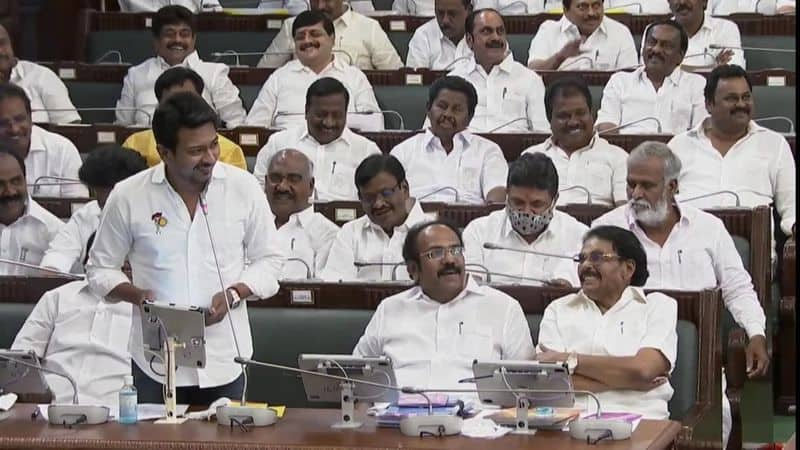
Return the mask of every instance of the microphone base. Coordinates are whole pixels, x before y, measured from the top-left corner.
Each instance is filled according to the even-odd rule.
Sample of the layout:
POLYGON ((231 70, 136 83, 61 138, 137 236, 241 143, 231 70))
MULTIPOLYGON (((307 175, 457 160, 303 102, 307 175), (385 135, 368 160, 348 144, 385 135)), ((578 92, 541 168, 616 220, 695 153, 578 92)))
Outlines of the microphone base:
POLYGON ((362 422, 356 421, 351 421, 342 421, 335 423, 331 425, 331 428, 336 429, 352 429, 359 428, 362 426, 362 422))
POLYGON ((624 421, 605 419, 577 419, 569 423, 569 432, 572 438, 583 440, 592 439, 596 439, 600 436, 607 433, 612 433, 606 439, 619 440, 630 439, 632 432, 632 424, 624 421))
POLYGON ((277 421, 277 415, 275 411, 267 408, 228 405, 226 406, 218 406, 216 409, 216 418, 218 426, 230 426, 237 425, 237 421, 241 424, 246 424, 250 426, 260 427, 272 425, 277 421))
POLYGON ((187 421, 189 419, 186 417, 164 417, 166 418, 159 419, 154 422, 154 424, 164 424, 168 425, 181 424, 187 421))
POLYGON ((0 422, 4 421, 6 419, 11 416, 11 411, 0 411, 0 422))
POLYGON ((463 426, 463 419, 457 416, 437 415, 426 415, 422 416, 411 416, 401 419, 400 424, 400 430, 404 435, 413 437, 436 436, 440 437, 460 434, 463 426))
POLYGON ((93 425, 107 423, 110 412, 108 407, 104 406, 78 405, 70 404, 53 404, 48 407, 48 420, 51 425, 65 425, 84 424, 93 425))

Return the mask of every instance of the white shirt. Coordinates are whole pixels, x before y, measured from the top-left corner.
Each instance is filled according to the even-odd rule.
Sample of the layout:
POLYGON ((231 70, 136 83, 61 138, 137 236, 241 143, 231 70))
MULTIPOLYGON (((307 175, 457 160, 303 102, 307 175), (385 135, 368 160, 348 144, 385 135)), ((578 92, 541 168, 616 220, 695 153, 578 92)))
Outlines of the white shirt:
POLYGON ((11 70, 9 81, 21 87, 29 97, 31 104, 33 122, 66 123, 80 121, 81 118, 71 100, 67 88, 61 79, 50 69, 35 63, 18 59, 17 63, 11 70), (54 111, 35 111, 43 109, 51 109, 54 111), (73 111, 56 111, 61 109, 70 109, 73 111))
MULTIPOLYGON (((604 15, 599 27, 580 45, 581 54, 566 59, 559 65, 558 70, 604 70, 611 71, 636 66, 638 62, 638 56, 633 37, 628 27, 604 15)), ((542 23, 531 41, 528 56, 528 64, 535 60, 544 60, 549 58, 559 51, 569 42, 581 38, 578 28, 565 15, 559 21, 547 20, 542 23)))
MULTIPOLYGON (((641 67, 632 72, 617 72, 611 76, 603 91, 600 108, 597 114, 597 124, 606 122, 622 125, 646 117, 655 117, 661 122, 662 134, 676 134, 687 130, 694 126, 707 116, 703 91, 706 82, 703 76, 685 71, 678 67, 665 79, 657 91, 645 72, 645 68, 641 67)), ((618 131, 622 134, 636 134, 657 133, 657 124, 651 120, 647 120, 618 131)))
POLYGON ((571 257, 578 254, 582 246, 582 239, 588 227, 567 214, 557 210, 553 210, 553 217, 547 228, 529 245, 512 227, 505 208, 473 220, 464 228, 463 237, 465 249, 465 260, 467 264, 481 264, 491 272, 512 275, 509 277, 492 275, 492 282, 529 284, 538 286, 542 283, 522 279, 518 277, 530 277, 548 281, 557 278, 565 279, 575 286, 580 285, 577 274, 577 264, 571 260, 505 250, 492 250, 483 248, 483 244, 490 243, 505 247, 571 257))
POLYGON ((545 12, 544 8, 546 3, 548 10, 552 8, 561 8, 562 4, 560 0, 555 1, 551 0, 475 0, 473 3, 473 10, 488 8, 495 9, 503 15, 532 15, 545 12))
POLYGON ((496 143, 465 130, 456 134, 453 139, 453 148, 448 155, 438 139, 428 127, 425 132, 414 135, 394 147, 391 151, 391 155, 397 158, 404 167, 412 196, 430 201, 456 202, 456 195, 451 189, 432 194, 437 190, 447 186, 454 188, 458 191, 458 201, 463 202, 480 204, 484 203, 488 192, 497 187, 505 187, 508 170, 508 165, 502 152, 496 143))
POLYGON ((222 7, 218 0, 118 0, 121 12, 155 12, 164 6, 173 5, 179 5, 185 7, 195 14, 207 11, 221 11, 222 7))
POLYGON ((556 168, 559 180, 559 196, 556 205, 564 205, 572 203, 587 204, 587 193, 580 189, 568 189, 579 186, 586 188, 591 196, 591 203, 612 206, 617 202, 627 202, 627 163, 628 153, 623 149, 612 144, 595 134, 588 146, 574 151, 571 156, 553 142, 552 136, 542 143, 530 147, 522 153, 543 153, 552 160, 556 168))
POLYGON ((339 138, 325 145, 320 144, 309 133, 304 123, 271 135, 266 144, 258 153, 253 173, 260 184, 264 186, 270 158, 279 151, 285 149, 296 149, 305 154, 313 164, 315 183, 315 198, 322 201, 343 200, 357 200, 358 197, 354 179, 356 167, 368 156, 380 153, 380 150, 374 142, 345 128, 339 138))
MULTIPOLYGON (((480 286, 468 276, 466 286, 454 299, 444 304, 429 298, 418 285, 381 301, 353 352, 355 356, 375 356, 386 355, 392 359, 398 386, 412 386, 421 388, 460 389, 475 388, 472 384, 457 383, 462 379, 473 377, 472 360, 532 360, 535 354, 529 326, 522 309, 517 301, 506 294, 488 286, 480 286)), ((466 393, 463 397, 475 397, 466 393)))
POLYGON ((26 177, 29 193, 34 196, 53 197, 89 197, 89 191, 78 179, 78 172, 82 164, 82 160, 76 147, 70 140, 60 135, 45 130, 35 125, 31 129, 30 145, 29 152, 25 159, 26 177), (38 179, 42 177, 68 178, 75 181, 61 181, 54 179, 38 179))
POLYGON ((365 74, 357 67, 349 65, 341 58, 334 56, 333 61, 318 74, 298 60, 292 60, 273 72, 262 87, 245 121, 245 125, 273 128, 287 128, 293 124, 305 123, 305 104, 306 94, 311 84, 320 78, 329 77, 339 80, 349 92, 349 98, 347 122, 349 127, 370 131, 383 131, 384 121, 373 88, 365 74), (378 112, 373 114, 357 114, 366 112, 378 112))
MULTIPOLYGON (((363 70, 393 70, 401 68, 403 64, 397 52, 380 24, 374 19, 365 16, 348 8, 339 18, 333 20, 335 34, 334 53, 348 64, 363 70)), ((270 44, 256 67, 263 67, 276 68, 281 66, 292 58, 294 53, 294 40, 292 32, 293 17, 283 21, 283 27, 270 44)))
MULTIPOLYGON (((154 291, 154 301, 209 308, 213 295, 221 289, 202 208, 199 203, 191 220, 185 204, 166 179, 164 162, 117 183, 106 203, 87 267, 87 279, 96 295, 106 296, 112 289, 129 280, 120 269, 127 256, 132 269, 134 286, 154 291), (161 225, 152 217, 161 214, 161 225)), ((216 163, 205 195, 210 225, 225 287, 242 281, 259 297, 268 298, 278 291, 277 276, 282 268, 283 255, 270 241, 275 235, 275 227, 262 190, 248 172, 223 163, 216 163)), ((178 367, 176 385, 210 387, 231 383, 241 374, 241 367, 232 361, 237 354, 227 317, 221 322, 207 327, 205 331, 207 361, 204 369, 178 367)), ((136 364, 155 381, 161 379, 151 370, 142 348, 141 322, 139 310, 134 308, 129 350, 136 364)), ((230 312, 243 357, 252 355, 252 342, 246 304, 230 312)), ((156 363, 156 372, 164 374, 163 367, 156 363)))
POLYGON ((422 211, 419 201, 415 201, 405 221, 394 229, 391 237, 379 226, 373 223, 366 214, 343 225, 338 233, 329 253, 327 264, 321 274, 321 278, 326 281, 370 281, 393 280, 392 274, 395 272, 397 280, 409 280, 402 255, 402 247, 408 231, 413 225, 431 219, 422 211), (364 263, 379 263, 383 265, 356 267, 355 262, 364 263), (392 266, 400 264, 398 268, 392 266))
POLYGON ((609 9, 614 9, 621 8, 626 12, 632 14, 669 14, 670 12, 668 0, 647 0, 636 2, 629 0, 604 0, 604 7, 607 14, 609 9), (636 3, 642 6, 631 5, 631 3, 636 3))
POLYGON ((74 212, 69 220, 52 240, 41 262, 42 266, 51 267, 63 272, 69 272, 80 274, 84 273, 83 264, 87 250, 88 238, 96 231, 99 224, 102 211, 97 201, 93 200, 74 212))
POLYGON ((488 75, 483 67, 477 64, 474 58, 457 67, 448 74, 462 77, 473 84, 478 94, 478 102, 473 119, 469 125, 470 130, 477 132, 488 132, 492 130, 502 132, 513 132, 544 131, 550 128, 545 114, 544 99, 545 88, 541 77, 533 71, 515 61, 510 53, 499 65, 494 65, 488 75), (527 118, 530 124, 524 120, 520 120, 496 130, 495 129, 515 119, 527 118))
POLYGON ((291 16, 295 16, 309 8, 309 4, 308 0, 260 0, 257 6, 258 9, 272 10, 277 9, 286 9, 291 16))
POLYGON ((781 1, 771 0, 712 0, 710 7, 712 15, 721 16, 736 13, 756 13, 774 15, 778 6, 782 6, 781 1))
MULTIPOLYGON (((628 286, 618 301, 603 314, 599 307, 581 291, 557 299, 546 307, 539 329, 538 344, 558 352, 575 352, 579 354, 614 357, 633 357, 641 348, 657 349, 669 363, 671 373, 674 368, 677 352, 677 304, 675 300, 661 293, 652 293, 645 295, 641 288, 628 286)), ((663 420, 669 418, 668 403, 675 391, 668 382, 648 391, 614 390, 597 393, 603 411, 639 413, 646 419, 663 420)), ((584 408, 595 411, 595 403, 585 395, 575 399, 578 407, 578 398, 586 402, 584 408)), ((580 368, 580 356, 577 363, 580 368)))
POLYGON ((406 66, 413 68, 425 68, 433 70, 450 70, 457 64, 463 63, 473 58, 473 52, 466 43, 466 39, 462 38, 457 45, 443 34, 435 18, 427 22, 416 30, 408 44, 408 52, 406 66))
MULTIPOLYGON (((741 47, 741 34, 737 25, 732 21, 711 16, 706 14, 702 25, 695 35, 690 37, 686 57, 683 61, 682 65, 699 66, 705 66, 712 70, 717 55, 722 51, 709 48, 711 44, 729 47, 741 47), (704 56, 704 52, 709 53, 704 56)), ((733 50, 733 54, 728 64, 734 64, 746 69, 746 63, 743 50, 733 50)))
MULTIPOLYGON (((140 64, 130 68, 124 79, 120 98, 117 102, 116 120, 119 124, 129 126, 133 125, 150 126, 153 114, 158 103, 154 89, 157 78, 165 71, 171 67, 160 55, 148 59, 140 64), (147 115, 140 111, 124 110, 118 108, 134 108, 143 110, 147 115)), ((180 65, 196 71, 202 78, 205 86, 202 96, 216 111, 228 128, 233 128, 242 124, 246 114, 239 95, 239 90, 228 77, 229 69, 226 64, 201 61, 196 51, 188 55, 180 65)))
POLYGON ((306 279, 307 274, 306 267, 300 262, 287 260, 291 258, 298 258, 307 264, 312 278, 316 278, 326 264, 331 247, 340 228, 320 213, 314 212, 313 205, 309 207, 299 212, 290 215, 288 222, 278 228, 275 242, 281 247, 281 251, 287 256, 280 279, 306 279))
MULTIPOLYGON (((0 224, 0 258, 36 265, 39 265, 51 239, 55 236, 64 225, 64 223, 29 197, 25 211, 17 220, 9 225, 0 224)), ((36 271, 35 270, 0 262, 0 275, 26 275, 36 271)))
POLYGON ((424 16, 429 17, 435 16, 435 5, 433 0, 394 0, 392 4, 392 11, 393 11, 400 15, 424 16))
MULTIPOLYGON (((131 321, 132 304, 123 302, 115 303, 107 302, 90 291, 85 280, 68 283, 45 293, 36 304, 17 335, 11 347, 16 350, 34 351, 38 357, 44 358, 43 367, 53 370, 65 372, 74 378, 78 389, 79 404, 109 405, 113 411, 118 406, 118 393, 124 384, 123 377, 131 372, 130 356, 128 352, 128 337, 131 321)), ((54 403, 72 403, 73 389, 67 380, 59 376, 45 373, 46 380, 54 395, 54 403)))
POLYGON ((756 296, 750 276, 745 269, 731 237, 721 220, 707 212, 685 205, 680 206, 681 218, 671 231, 663 247, 652 241, 638 225, 628 205, 624 205, 607 213, 594 221, 592 227, 603 225, 615 225, 629 230, 634 233, 641 243, 647 255, 649 276, 645 288, 699 290, 720 286, 724 304, 738 324, 746 330, 748 337, 765 334, 765 316, 756 296))

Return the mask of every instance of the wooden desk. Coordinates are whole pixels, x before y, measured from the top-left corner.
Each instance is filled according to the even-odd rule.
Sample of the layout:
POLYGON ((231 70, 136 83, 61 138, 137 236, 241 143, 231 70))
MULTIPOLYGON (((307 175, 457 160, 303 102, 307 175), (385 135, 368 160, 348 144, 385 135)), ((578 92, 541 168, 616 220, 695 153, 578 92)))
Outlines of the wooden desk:
MULTIPOLYGON (((363 426, 356 430, 333 430, 329 426, 336 421, 337 410, 307 409, 288 409, 283 419, 273 426, 255 429, 249 432, 218 426, 215 422, 189 421, 180 425, 156 425, 151 422, 143 422, 136 425, 121 425, 115 422, 96 426, 78 427, 72 430, 50 425, 41 419, 31 422, 30 415, 35 406, 26 404, 14 406, 12 416, 0 424, 0 449, 36 449, 47 448, 70 449, 194 449, 349 449, 485 449, 489 446, 498 446, 503 449, 548 448, 553 450, 591 448, 582 441, 571 439, 566 432, 540 431, 533 436, 509 435, 496 440, 472 439, 460 437, 432 438, 415 438, 403 436, 397 429, 376 428, 374 420, 367 417, 363 426)), ((602 443, 603 449, 671 449, 681 425, 673 421, 642 421, 630 440, 602 443)))

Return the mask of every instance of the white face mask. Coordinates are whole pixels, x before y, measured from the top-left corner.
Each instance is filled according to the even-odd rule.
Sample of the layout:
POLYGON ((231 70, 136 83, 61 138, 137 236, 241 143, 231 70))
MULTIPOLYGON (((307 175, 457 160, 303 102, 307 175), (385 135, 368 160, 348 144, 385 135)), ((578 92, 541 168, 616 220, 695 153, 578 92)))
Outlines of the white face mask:
POLYGON ((546 229, 553 217, 553 208, 554 200, 550 207, 541 214, 532 213, 514 210, 509 206, 505 207, 512 227, 516 232, 523 236, 527 236, 540 233, 546 229))

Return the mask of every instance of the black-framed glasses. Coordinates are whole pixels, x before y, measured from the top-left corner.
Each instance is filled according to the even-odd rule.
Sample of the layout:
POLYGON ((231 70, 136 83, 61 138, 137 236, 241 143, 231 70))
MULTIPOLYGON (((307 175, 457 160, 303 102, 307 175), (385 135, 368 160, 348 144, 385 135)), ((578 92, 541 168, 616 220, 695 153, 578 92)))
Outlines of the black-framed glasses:
POLYGON ((588 260, 591 264, 597 264, 607 260, 620 259, 621 257, 613 253, 606 253, 599 251, 593 251, 588 254, 582 253, 574 256, 573 259, 576 262, 580 264, 588 260))
POLYGON ((421 254, 424 257, 429 260, 438 260, 443 258, 447 254, 456 257, 463 255, 464 249, 463 245, 455 245, 457 246, 445 247, 439 247, 433 248, 421 254))
POLYGON ((377 200, 379 196, 384 199, 388 199, 395 195, 399 189, 402 183, 398 183, 392 188, 383 189, 376 194, 363 194, 359 193, 359 198, 362 203, 370 205, 374 204, 377 200))

